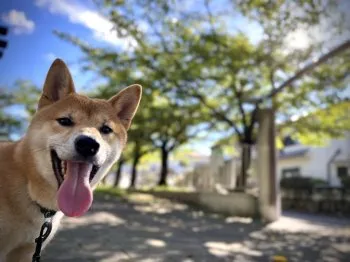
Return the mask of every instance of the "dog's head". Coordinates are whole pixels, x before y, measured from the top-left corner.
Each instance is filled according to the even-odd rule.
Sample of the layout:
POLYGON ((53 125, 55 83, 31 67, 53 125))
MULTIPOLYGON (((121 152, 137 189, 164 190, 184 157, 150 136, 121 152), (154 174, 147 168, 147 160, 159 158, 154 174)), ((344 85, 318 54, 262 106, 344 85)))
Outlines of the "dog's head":
POLYGON ((37 111, 30 125, 26 136, 29 141, 29 147, 35 163, 38 175, 52 187, 57 190, 57 198, 58 208, 69 216, 78 216, 86 212, 92 201, 92 190, 110 168, 119 158, 127 139, 127 130, 138 107, 141 96, 141 86, 133 85, 126 88, 108 100, 93 99, 80 95, 75 92, 73 81, 68 69, 62 60, 56 59, 49 70, 39 102, 37 111))

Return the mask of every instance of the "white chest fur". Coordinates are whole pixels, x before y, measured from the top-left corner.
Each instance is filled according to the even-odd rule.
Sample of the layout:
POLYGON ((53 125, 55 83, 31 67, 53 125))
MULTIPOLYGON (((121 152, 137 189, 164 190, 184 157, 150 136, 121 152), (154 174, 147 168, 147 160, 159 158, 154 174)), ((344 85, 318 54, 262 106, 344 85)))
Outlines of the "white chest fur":
MULTIPOLYGON (((0 262, 2 262, 6 255, 17 248, 30 243, 35 243, 35 239, 39 236, 40 230, 42 225, 45 221, 43 214, 36 212, 35 216, 30 219, 25 220, 23 219, 15 219, 9 224, 3 227, 0 225, 1 228, 0 233, 1 246, 0 249, 0 262)), ((55 234, 58 228, 63 215, 61 212, 57 212, 52 218, 52 230, 50 234, 43 244, 43 248, 48 244, 55 234)))

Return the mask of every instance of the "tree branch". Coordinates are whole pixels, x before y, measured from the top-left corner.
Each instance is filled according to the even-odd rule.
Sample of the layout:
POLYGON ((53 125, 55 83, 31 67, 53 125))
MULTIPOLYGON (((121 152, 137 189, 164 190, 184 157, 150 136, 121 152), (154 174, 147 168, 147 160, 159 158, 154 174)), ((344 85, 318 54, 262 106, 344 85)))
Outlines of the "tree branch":
POLYGON ((262 97, 257 99, 253 99, 245 101, 245 102, 254 103, 261 103, 267 99, 274 97, 274 96, 282 91, 304 75, 308 73, 318 66, 322 64, 328 60, 350 48, 350 40, 347 40, 326 54, 322 56, 316 61, 311 63, 299 71, 295 73, 295 75, 290 78, 279 86, 271 91, 270 93, 265 96, 262 97))
POLYGON ((232 86, 232 89, 234 93, 237 98, 238 104, 239 109, 242 116, 243 125, 246 126, 247 126, 247 123, 246 114, 243 107, 242 92, 242 88, 239 92, 236 85, 234 83, 232 86))
POLYGON ((228 118, 226 116, 224 113, 218 111, 213 107, 208 104, 204 96, 201 95, 197 93, 195 94, 193 94, 191 95, 201 101, 202 104, 212 111, 212 114, 228 124, 229 125, 234 128, 234 129, 237 134, 237 135, 241 136, 241 133, 237 127, 235 123, 228 118))

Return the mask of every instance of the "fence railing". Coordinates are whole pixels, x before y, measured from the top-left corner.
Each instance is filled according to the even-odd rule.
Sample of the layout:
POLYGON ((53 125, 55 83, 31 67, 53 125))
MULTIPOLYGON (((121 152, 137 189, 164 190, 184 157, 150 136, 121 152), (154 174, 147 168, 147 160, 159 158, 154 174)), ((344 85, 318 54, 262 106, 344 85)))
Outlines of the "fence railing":
POLYGON ((315 213, 346 215, 350 215, 350 189, 329 187, 317 187, 319 188, 307 189, 281 189, 282 205, 283 210, 293 210, 310 212, 315 213))

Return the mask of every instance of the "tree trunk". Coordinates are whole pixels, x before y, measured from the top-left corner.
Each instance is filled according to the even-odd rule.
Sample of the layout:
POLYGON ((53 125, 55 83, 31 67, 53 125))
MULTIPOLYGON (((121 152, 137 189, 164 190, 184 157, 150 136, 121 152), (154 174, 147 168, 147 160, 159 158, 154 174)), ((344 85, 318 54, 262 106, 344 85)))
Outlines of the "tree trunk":
POLYGON ((137 166, 139 162, 140 158, 141 157, 137 154, 135 154, 132 165, 132 171, 130 184, 129 188, 135 188, 137 175, 137 166))
POLYGON ((161 150, 162 155, 161 158, 162 161, 161 164, 160 178, 158 184, 160 186, 166 186, 167 184, 168 167, 168 163, 169 151, 164 147, 162 147, 161 150))
POLYGON ((118 187, 120 182, 122 171, 122 170, 125 160, 121 157, 118 163, 117 171, 116 172, 115 176, 114 187, 118 187))
POLYGON ((240 175, 237 180, 237 189, 242 190, 246 187, 246 184, 248 175, 248 171, 250 167, 251 161, 251 149, 252 145, 250 144, 242 143, 244 144, 241 144, 242 149, 241 160, 241 170, 240 175))
POLYGON ((102 182, 103 185, 106 185, 107 183, 107 178, 109 174, 106 174, 103 178, 101 182, 102 182))
POLYGON ((250 167, 251 161, 251 155, 252 145, 254 144, 253 137, 253 130, 257 112, 253 111, 255 112, 252 115, 252 121, 250 125, 246 127, 243 135, 245 136, 241 138, 241 171, 239 176, 237 180, 237 189, 240 190, 245 190, 248 176, 248 171, 250 167))

